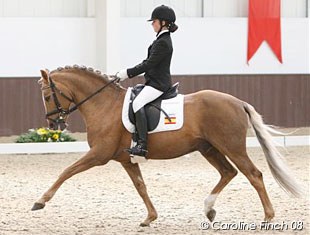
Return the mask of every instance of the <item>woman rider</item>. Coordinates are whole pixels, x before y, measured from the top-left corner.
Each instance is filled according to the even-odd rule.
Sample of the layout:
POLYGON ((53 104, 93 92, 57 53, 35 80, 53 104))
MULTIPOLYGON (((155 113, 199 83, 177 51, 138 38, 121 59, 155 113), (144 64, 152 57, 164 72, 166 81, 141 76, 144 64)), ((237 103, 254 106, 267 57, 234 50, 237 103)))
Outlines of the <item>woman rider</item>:
POLYGON ((152 21, 152 25, 156 34, 156 39, 148 49, 148 57, 141 63, 132 68, 125 69, 118 72, 116 76, 120 78, 120 82, 128 78, 131 78, 143 73, 146 81, 145 86, 139 95, 135 99, 133 102, 133 109, 136 121, 136 130, 138 134, 138 138, 137 145, 127 151, 131 154, 145 157, 147 154, 147 121, 144 109, 145 105, 156 99, 169 89, 172 85, 170 70, 170 66, 173 49, 170 32, 175 32, 178 27, 175 23, 176 17, 173 9, 164 5, 162 5, 155 8, 152 13, 150 21, 152 21))

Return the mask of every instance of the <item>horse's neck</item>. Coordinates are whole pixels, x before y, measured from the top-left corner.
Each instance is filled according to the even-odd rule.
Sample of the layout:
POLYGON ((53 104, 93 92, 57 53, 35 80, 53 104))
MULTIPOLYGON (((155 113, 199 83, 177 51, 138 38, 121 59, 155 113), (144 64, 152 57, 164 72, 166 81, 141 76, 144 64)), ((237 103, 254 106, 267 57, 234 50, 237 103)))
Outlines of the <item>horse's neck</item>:
MULTIPOLYGON (((117 109, 122 108, 121 104, 124 98, 125 94, 125 90, 123 89, 114 87, 114 84, 109 85, 99 93, 91 98, 79 107, 78 108, 85 122, 86 126, 90 125, 90 124, 97 116, 101 121, 105 118, 109 118, 110 114, 114 112, 117 109)), ((68 81, 67 85, 70 89, 74 97, 74 100, 78 103, 88 97, 106 84, 99 80, 101 79, 89 77, 85 77, 71 76, 72 77, 66 81, 68 81)))

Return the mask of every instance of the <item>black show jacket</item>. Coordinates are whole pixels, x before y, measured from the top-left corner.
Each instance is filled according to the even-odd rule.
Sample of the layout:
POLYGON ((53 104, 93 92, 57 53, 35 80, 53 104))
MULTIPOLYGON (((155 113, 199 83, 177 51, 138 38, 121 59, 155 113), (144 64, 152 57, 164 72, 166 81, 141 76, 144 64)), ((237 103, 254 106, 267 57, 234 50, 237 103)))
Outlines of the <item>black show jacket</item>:
POLYGON ((127 69, 127 73, 129 78, 131 78, 143 73, 146 81, 145 85, 151 86, 159 90, 164 92, 168 90, 172 85, 171 77, 170 72, 170 66, 173 50, 172 41, 170 36, 170 32, 165 32, 158 36, 158 37, 148 49, 148 54, 147 58, 141 63, 132 68, 127 69))

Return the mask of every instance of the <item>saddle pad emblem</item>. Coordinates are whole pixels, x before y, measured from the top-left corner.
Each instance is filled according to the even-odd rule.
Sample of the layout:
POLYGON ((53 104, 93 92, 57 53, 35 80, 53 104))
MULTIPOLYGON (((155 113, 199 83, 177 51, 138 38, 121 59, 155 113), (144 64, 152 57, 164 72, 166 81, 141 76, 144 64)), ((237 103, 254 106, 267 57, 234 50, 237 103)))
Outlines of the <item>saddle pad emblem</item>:
POLYGON ((170 118, 170 121, 168 117, 165 117, 164 122, 165 125, 172 124, 176 124, 177 117, 176 119, 175 114, 171 115, 172 114, 168 114, 170 118))

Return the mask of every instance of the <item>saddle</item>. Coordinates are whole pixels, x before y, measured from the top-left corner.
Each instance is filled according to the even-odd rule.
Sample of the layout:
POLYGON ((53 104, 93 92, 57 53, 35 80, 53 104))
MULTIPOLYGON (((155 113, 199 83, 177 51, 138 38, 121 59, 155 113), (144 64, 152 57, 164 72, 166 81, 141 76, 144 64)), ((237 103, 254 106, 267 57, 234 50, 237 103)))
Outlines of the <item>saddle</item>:
MULTIPOLYGON (((178 91, 179 83, 175 83, 171 88, 155 100, 149 103, 145 106, 144 107, 147 119, 148 129, 148 131, 153 131, 158 125, 160 118, 160 112, 163 112, 167 119, 171 121, 171 120, 168 114, 161 108, 162 100, 170 99, 175 97, 178 95, 178 91)), ((140 92, 141 92, 145 85, 141 84, 139 84, 132 88, 132 89, 130 97, 130 101, 128 113, 129 119, 132 124, 135 124, 135 116, 133 110, 132 104, 134 100, 140 92)))

